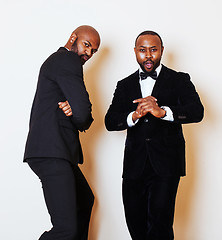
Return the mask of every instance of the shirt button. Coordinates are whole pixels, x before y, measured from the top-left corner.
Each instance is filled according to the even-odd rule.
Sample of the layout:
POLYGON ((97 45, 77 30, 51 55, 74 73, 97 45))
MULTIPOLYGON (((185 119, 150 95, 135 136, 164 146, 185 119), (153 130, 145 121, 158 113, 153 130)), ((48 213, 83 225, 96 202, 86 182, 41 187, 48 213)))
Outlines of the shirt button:
POLYGON ((146 117, 144 120, 145 124, 146 123, 149 121, 146 117))

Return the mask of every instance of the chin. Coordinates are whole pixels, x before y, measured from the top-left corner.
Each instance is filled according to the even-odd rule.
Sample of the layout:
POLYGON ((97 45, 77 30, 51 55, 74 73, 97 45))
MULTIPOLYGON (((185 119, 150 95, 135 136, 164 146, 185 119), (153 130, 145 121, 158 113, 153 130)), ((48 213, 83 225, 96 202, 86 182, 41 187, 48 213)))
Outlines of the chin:
POLYGON ((152 68, 153 69, 148 69, 144 68, 145 73, 146 72, 150 72, 149 73, 155 70, 152 68))

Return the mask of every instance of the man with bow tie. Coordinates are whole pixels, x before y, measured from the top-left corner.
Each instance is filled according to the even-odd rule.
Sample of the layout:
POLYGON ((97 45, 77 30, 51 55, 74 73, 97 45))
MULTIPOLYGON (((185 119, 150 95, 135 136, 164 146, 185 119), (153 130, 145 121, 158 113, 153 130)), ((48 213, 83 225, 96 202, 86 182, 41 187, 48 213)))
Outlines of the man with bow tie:
POLYGON ((156 33, 152 31, 146 31, 139 34, 136 40, 134 49, 137 61, 140 66, 139 70, 117 83, 117 85, 112 102, 105 117, 105 122, 107 130, 112 131, 118 131, 127 129, 127 135, 124 154, 123 185, 123 200, 127 225, 131 236, 133 240, 174 240, 173 225, 175 201, 179 182, 181 176, 185 176, 185 142, 182 131, 182 124, 189 123, 198 122, 202 120, 204 110, 197 92, 187 73, 177 72, 160 64, 164 48, 161 37, 156 33))

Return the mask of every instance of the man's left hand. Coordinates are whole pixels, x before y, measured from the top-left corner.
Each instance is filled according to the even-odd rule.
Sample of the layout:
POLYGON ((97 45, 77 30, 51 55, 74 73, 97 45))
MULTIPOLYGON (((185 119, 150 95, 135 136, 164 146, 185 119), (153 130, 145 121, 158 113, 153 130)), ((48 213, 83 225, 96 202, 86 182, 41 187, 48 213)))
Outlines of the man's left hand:
POLYGON ((66 116, 72 116, 72 110, 68 102, 69 101, 64 101, 66 102, 60 102, 58 103, 59 107, 64 113, 66 116))

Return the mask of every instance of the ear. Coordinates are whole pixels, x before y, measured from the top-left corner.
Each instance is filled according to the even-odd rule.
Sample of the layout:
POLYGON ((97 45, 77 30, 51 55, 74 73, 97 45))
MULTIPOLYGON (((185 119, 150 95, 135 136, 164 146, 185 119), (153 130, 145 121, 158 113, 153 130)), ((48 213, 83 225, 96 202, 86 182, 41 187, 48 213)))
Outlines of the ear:
POLYGON ((71 35, 69 40, 72 45, 76 40, 77 38, 77 35, 74 33, 71 34, 73 35, 71 35))
POLYGON ((161 49, 161 55, 162 55, 164 50, 164 46, 162 46, 161 49))

